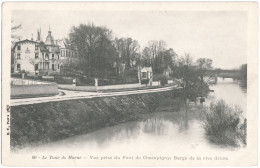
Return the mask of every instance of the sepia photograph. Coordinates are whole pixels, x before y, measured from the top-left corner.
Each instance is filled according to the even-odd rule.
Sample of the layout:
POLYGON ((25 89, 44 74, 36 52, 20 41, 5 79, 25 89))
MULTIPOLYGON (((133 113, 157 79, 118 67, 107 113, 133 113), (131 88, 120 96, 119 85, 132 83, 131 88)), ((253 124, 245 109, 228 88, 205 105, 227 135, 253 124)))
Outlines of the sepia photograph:
POLYGON ((8 2, 2 5, 2 155, 2 164, 6 166, 152 166, 156 167, 167 166, 257 166, 257 140, 258 44, 258 4, 253 2, 135 2, 8 2))

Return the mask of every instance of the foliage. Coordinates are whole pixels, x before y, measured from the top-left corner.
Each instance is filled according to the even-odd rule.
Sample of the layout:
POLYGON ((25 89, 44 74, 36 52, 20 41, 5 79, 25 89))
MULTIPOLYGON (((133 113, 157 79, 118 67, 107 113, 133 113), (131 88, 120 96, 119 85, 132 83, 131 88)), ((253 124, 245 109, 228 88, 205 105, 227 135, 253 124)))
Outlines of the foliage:
POLYGON ((137 61, 140 56, 139 52, 140 46, 137 40, 135 40, 129 37, 125 38, 115 38, 114 43, 115 49, 116 47, 117 55, 117 60, 116 58, 117 66, 117 71, 120 65, 124 64, 125 66, 126 71, 127 71, 132 67, 136 66, 136 65, 138 61, 137 61))
POLYGON ((247 85, 247 64, 242 64, 244 65, 241 65, 239 72, 240 79, 245 85, 246 87, 247 85))
POLYGON ((141 61, 142 66, 151 66, 153 70, 154 73, 163 73, 168 67, 172 66, 173 62, 174 61, 177 54, 176 54, 172 48, 167 49, 166 46, 167 46, 166 42, 161 40, 162 41, 150 41, 148 42, 148 46, 143 49, 141 61))
POLYGON ((12 18, 11 22, 12 26, 11 27, 11 42, 13 43, 19 39, 22 37, 17 35, 16 36, 16 31, 20 29, 22 29, 22 24, 17 24, 13 23, 15 22, 12 18))
POLYGON ((205 82, 204 77, 207 76, 212 64, 212 60, 203 58, 198 59, 195 64, 190 54, 185 54, 185 56, 177 60, 174 66, 172 66, 173 72, 172 77, 177 78, 175 79, 180 79, 180 84, 184 89, 184 93, 186 97, 187 98, 191 99, 195 99, 197 97, 203 97, 208 95, 209 89, 207 82, 205 82))
POLYGON ((205 76, 212 77, 213 74, 209 73, 212 71, 210 71, 212 68, 212 60, 210 59, 204 58, 200 58, 196 61, 197 65, 197 69, 198 75, 201 83, 202 85, 205 80, 204 78, 205 76))
POLYGON ((153 81, 160 81, 161 85, 164 86, 166 84, 168 84, 168 80, 166 76, 162 74, 155 74, 153 77, 153 81))
POLYGON ((146 86, 149 82, 149 79, 142 79, 141 82, 141 84, 146 84, 146 86))
POLYGON ((107 29, 106 27, 96 26, 92 23, 87 24, 81 24, 77 27, 73 26, 69 35, 71 43, 78 49, 79 57, 80 61, 79 62, 78 68, 82 71, 89 76, 96 77, 106 77, 113 69, 113 63, 115 59, 116 51, 113 45, 112 40, 112 34, 111 30, 107 29))
POLYGON ((218 144, 232 146, 238 146, 241 142, 246 145, 246 119, 243 119, 242 114, 242 110, 237 107, 233 107, 227 104, 222 100, 220 100, 215 103, 211 103, 209 109, 204 112, 204 128, 211 142, 218 144))

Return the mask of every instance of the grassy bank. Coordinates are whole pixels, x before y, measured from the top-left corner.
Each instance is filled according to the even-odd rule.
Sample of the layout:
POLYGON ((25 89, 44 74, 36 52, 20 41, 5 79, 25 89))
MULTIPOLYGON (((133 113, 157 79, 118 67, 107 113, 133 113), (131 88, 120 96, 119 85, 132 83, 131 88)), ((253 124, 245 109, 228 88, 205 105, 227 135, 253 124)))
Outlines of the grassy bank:
MULTIPOLYGON (((21 147, 24 145, 36 145, 51 141, 59 140, 71 136, 85 133, 97 130, 98 129, 114 125, 124 122, 133 120, 137 120, 144 114, 153 112, 158 108, 164 107, 164 100, 175 102, 179 102, 173 99, 178 96, 178 91, 166 91, 164 92, 121 96, 86 99, 69 100, 63 101, 25 105, 11 107, 11 147, 21 147)), ((172 107, 176 108, 173 104, 172 107)))

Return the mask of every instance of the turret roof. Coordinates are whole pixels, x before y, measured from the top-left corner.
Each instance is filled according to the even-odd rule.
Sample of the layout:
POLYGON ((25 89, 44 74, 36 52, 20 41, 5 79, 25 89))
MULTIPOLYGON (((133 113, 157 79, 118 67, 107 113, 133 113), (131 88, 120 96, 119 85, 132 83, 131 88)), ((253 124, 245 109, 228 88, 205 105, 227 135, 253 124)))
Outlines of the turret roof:
POLYGON ((46 45, 55 45, 54 40, 51 34, 51 32, 49 29, 48 34, 48 35, 45 42, 46 45))

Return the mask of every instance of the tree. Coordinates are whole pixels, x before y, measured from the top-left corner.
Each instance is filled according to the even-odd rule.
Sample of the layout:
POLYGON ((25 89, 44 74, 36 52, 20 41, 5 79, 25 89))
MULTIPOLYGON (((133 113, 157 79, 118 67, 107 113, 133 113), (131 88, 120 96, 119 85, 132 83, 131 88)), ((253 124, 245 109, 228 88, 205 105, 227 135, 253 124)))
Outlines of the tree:
POLYGON ((172 66, 173 62, 173 61, 177 55, 172 48, 167 49, 167 45, 165 41, 161 40, 159 41, 150 41, 148 42, 148 46, 143 49, 141 60, 143 66, 151 66, 155 74, 162 74, 167 68, 172 66))
POLYGON ((240 67, 240 78, 241 80, 245 80, 246 82, 247 78, 247 64, 242 64, 240 67))
POLYGON ((79 64, 79 69, 89 76, 96 77, 107 77, 113 70, 113 64, 115 60, 116 50, 112 42, 112 31, 104 27, 96 26, 92 23, 86 24, 81 24, 77 27, 73 26, 69 35, 71 43, 78 49, 79 59, 80 59, 79 64))
POLYGON ((140 57, 140 47, 139 42, 129 37, 127 38, 119 38, 121 39, 116 38, 114 43, 118 54, 117 61, 118 66, 124 64, 125 66, 125 70, 128 71, 133 67, 134 67, 139 63, 140 57))
POLYGON ((190 99, 194 99, 199 96, 205 96, 208 92, 209 91, 208 84, 203 81, 202 84, 200 78, 201 72, 199 71, 199 67, 198 65, 194 63, 193 58, 190 56, 191 55, 186 53, 185 56, 178 59, 176 63, 173 67, 174 74, 173 75, 175 78, 180 79, 180 85, 183 87, 184 91, 184 95, 185 97, 190 99))
POLYGON ((21 38, 21 36, 17 35, 16 36, 16 31, 22 28, 22 24, 15 24, 13 18, 11 21, 12 26, 11 27, 11 42, 13 43, 17 40, 21 38))
POLYGON ((200 80, 200 82, 201 90, 200 88, 201 93, 199 94, 204 95, 203 91, 205 91, 201 88, 206 84, 204 83, 208 83, 211 78, 213 77, 213 73, 211 73, 212 67, 212 61, 211 59, 203 58, 199 58, 199 60, 198 58, 196 62, 197 64, 197 68, 198 76, 200 80), (205 79, 206 75, 208 78, 208 79, 206 82, 205 79))
POLYGON ((14 48, 13 48, 15 45, 16 41, 20 39, 22 37, 17 35, 16 36, 16 31, 22 28, 22 24, 14 24, 14 20, 12 18, 11 22, 12 26, 11 27, 11 73, 15 72, 14 71, 14 67, 17 61, 14 54, 14 48))
POLYGON ((146 48, 147 52, 148 56, 149 54, 150 63, 155 74, 156 73, 160 73, 159 70, 160 72, 159 68, 161 59, 159 58, 157 57, 159 57, 159 53, 160 53, 166 50, 166 46, 167 46, 166 42, 162 40, 158 41, 149 41, 148 43, 148 47, 146 48))
POLYGON ((242 86, 246 87, 247 85, 247 64, 243 64, 240 66, 239 73, 239 77, 241 81, 242 86))

